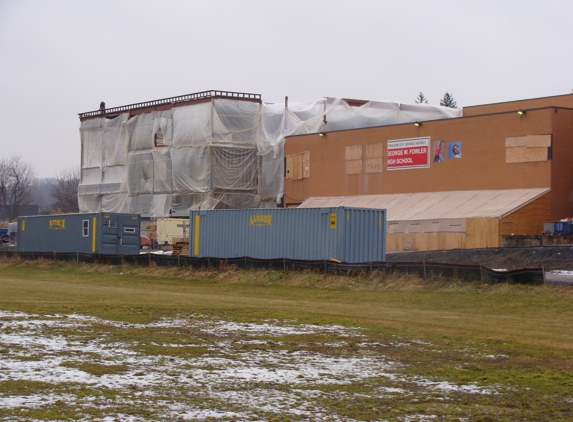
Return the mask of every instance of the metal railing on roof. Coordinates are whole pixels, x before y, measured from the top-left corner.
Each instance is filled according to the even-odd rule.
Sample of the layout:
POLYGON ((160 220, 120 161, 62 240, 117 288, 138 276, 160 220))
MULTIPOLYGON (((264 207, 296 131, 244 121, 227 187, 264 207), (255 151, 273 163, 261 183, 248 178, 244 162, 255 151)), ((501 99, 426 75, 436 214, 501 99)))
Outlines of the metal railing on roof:
POLYGON ((212 98, 224 98, 257 101, 261 100, 261 94, 233 92, 227 91, 209 90, 206 91, 173 97, 138 103, 122 106, 97 110, 88 112, 79 113, 80 118, 97 116, 121 113, 135 109, 150 107, 154 107, 159 105, 170 104, 174 105, 178 103, 196 101, 212 98))

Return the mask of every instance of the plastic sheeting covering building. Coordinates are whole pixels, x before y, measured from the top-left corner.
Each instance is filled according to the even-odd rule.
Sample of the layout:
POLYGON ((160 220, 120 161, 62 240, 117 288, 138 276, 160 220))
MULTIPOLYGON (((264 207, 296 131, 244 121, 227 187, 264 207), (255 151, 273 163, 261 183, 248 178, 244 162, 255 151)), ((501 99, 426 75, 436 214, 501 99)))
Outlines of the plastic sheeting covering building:
POLYGON ((81 179, 78 197, 81 212, 100 212, 135 213, 154 218, 188 214, 191 209, 274 208, 281 200, 283 193, 283 147, 286 136, 449 118, 461 116, 461 110, 423 104, 407 105, 395 102, 357 101, 330 98, 306 104, 267 104, 261 102, 260 95, 215 91, 206 92, 80 114, 81 154, 81 179))

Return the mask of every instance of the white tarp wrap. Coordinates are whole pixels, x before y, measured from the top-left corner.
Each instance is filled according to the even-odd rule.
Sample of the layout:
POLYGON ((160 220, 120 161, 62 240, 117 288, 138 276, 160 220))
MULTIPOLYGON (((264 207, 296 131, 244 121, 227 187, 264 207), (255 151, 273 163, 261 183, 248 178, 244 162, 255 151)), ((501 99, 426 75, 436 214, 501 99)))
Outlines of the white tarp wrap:
POLYGON ((172 168, 177 170, 172 171, 173 193, 205 193, 210 191, 211 182, 210 147, 203 146, 201 147, 192 147, 175 149, 171 150, 172 168))
POLYGON ((124 166, 127 153, 127 143, 128 139, 126 135, 127 115, 124 114, 115 119, 106 119, 104 130, 104 152, 103 163, 104 167, 119 166, 124 166))
POLYGON ((317 102, 302 104, 260 104, 256 102, 227 99, 216 99, 206 102, 136 115, 130 118, 127 112, 114 117, 88 119, 81 123, 82 165, 79 199, 80 212, 130 212, 158 218, 178 214, 187 214, 190 209, 273 207, 282 199, 284 163, 283 148, 285 136, 449 118, 461 116, 461 110, 422 104, 408 105, 390 101, 382 102, 369 102, 360 107, 352 107, 342 99, 328 98, 317 102))
POLYGON ((212 138, 212 103, 201 103, 193 106, 177 107, 173 110, 173 147, 178 148, 193 146, 206 146, 211 144, 212 138))

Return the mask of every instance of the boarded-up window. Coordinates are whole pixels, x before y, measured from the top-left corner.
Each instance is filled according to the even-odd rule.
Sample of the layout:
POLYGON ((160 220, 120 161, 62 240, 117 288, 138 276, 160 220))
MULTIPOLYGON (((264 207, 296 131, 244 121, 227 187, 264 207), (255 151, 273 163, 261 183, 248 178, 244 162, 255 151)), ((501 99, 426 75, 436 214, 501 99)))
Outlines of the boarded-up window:
POLYGON ((382 142, 377 144, 372 144, 366 145, 365 166, 365 173, 381 173, 383 168, 383 147, 384 149, 382 142))
POLYGON ((154 143, 155 147, 166 147, 167 145, 165 142, 165 138, 160 128, 159 128, 157 132, 155 133, 154 138, 154 143))
POLYGON ((542 162, 549 160, 549 149, 551 146, 551 135, 527 135, 529 136, 513 137, 506 138, 505 144, 506 148, 506 163, 542 162))
POLYGON ((357 146, 349 146, 345 147, 345 174, 349 175, 352 174, 362 174, 362 145, 357 146))
POLYGON ((310 151, 306 151, 290 155, 285 157, 285 179, 301 180, 310 177, 310 151))

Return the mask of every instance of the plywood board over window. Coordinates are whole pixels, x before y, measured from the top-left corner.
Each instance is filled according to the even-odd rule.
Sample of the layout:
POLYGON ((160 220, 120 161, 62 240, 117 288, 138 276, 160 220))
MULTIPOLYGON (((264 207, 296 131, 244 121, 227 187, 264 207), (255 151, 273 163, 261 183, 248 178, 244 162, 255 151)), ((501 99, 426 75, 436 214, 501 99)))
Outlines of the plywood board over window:
POLYGON ((361 144, 356 146, 349 146, 345 147, 345 174, 349 175, 354 174, 362 174, 362 148, 361 144))
POLYGON ((355 160, 361 160, 362 158, 362 145, 357 145, 355 146, 346 146, 345 149, 345 159, 346 161, 355 160))
POLYGON ((304 152, 289 155, 285 157, 285 179, 301 180, 310 177, 310 151, 302 151, 304 152))
POLYGON ((366 145, 365 164, 365 173, 381 173, 383 168, 383 158, 384 144, 380 143, 375 144, 370 144, 366 145))
POLYGON ((549 149, 551 146, 551 135, 528 135, 526 136, 506 138, 505 144, 506 148, 506 163, 514 163, 537 162, 547 161, 549 158, 549 149))

